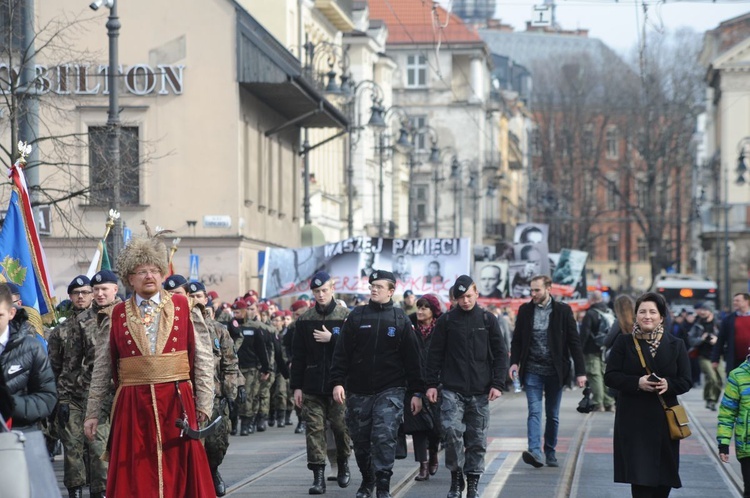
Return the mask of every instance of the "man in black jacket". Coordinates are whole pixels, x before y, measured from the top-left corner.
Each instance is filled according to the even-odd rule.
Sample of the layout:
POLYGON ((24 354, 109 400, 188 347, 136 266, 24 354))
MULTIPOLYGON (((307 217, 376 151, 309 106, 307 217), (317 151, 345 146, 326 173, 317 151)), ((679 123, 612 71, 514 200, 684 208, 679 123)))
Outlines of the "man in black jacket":
POLYGON ((346 420, 354 446, 355 455, 363 480, 355 498, 370 498, 373 486, 377 485, 377 498, 390 498, 390 479, 394 462, 398 429, 402 419, 406 392, 412 394, 410 408, 414 414, 421 412, 424 386, 420 366, 420 350, 411 322, 402 309, 394 307, 392 299, 395 289, 396 279, 392 272, 376 270, 370 274, 370 302, 366 305, 355 308, 349 315, 343 326, 335 348, 331 373, 334 400, 340 404, 347 403, 346 420))
POLYGON ((463 474, 468 482, 467 498, 478 498, 478 482, 484 470, 484 462, 487 444, 487 431, 489 416, 489 402, 500 397, 508 364, 508 353, 497 320, 494 315, 476 305, 479 294, 476 285, 468 275, 462 275, 455 281, 454 294, 458 305, 437 320, 428 354, 426 380, 428 401, 436 404, 438 397, 437 387, 442 381, 443 389, 442 394, 441 419, 445 440, 445 456, 446 466, 451 472, 451 486, 447 498, 460 498, 464 485, 463 474))
POLYGON ((541 431, 542 397, 546 398, 546 425, 544 435, 544 448, 547 466, 557 467, 556 449, 559 420, 559 410, 563 388, 570 374, 570 356, 573 360, 577 384, 581 388, 586 385, 585 364, 575 320, 569 305, 553 300, 550 294, 551 280, 548 276, 534 276, 531 281, 531 302, 525 303, 519 308, 511 345, 510 376, 518 375, 525 388, 528 407, 527 429, 528 451, 523 452, 523 461, 538 468, 544 465, 541 455, 541 431))
POLYGON ((316 302, 315 306, 309 309, 293 323, 293 334, 291 383, 295 405, 303 410, 306 418, 306 440, 308 467, 314 473, 314 484, 309 490, 309 494, 324 494, 326 489, 324 474, 326 463, 326 421, 330 422, 336 445, 338 477, 338 485, 343 488, 349 486, 350 476, 348 465, 351 442, 346 426, 344 405, 334 402, 330 374, 333 352, 345 320, 349 312, 347 308, 337 304, 334 298, 334 282, 328 273, 322 271, 316 273, 310 281, 310 287, 316 302))
POLYGON ((56 403, 57 395, 54 376, 47 355, 39 342, 24 329, 25 315, 24 311, 14 308, 10 288, 4 283, 0 283, 0 364, 6 385, 14 405, 12 416, 14 430, 38 430, 40 421, 50 415, 56 403))
MULTIPOLYGON (((265 325, 255 319, 255 311, 253 311, 253 319, 245 319, 240 325, 241 330, 242 342, 237 351, 238 361, 241 372, 245 379, 246 401, 239 408, 239 414, 241 422, 240 435, 247 436, 255 431, 256 423, 256 412, 253 407, 254 398, 257 394, 260 381, 268 379, 270 375, 270 363, 267 353, 264 331, 265 325)), ((248 301, 242 300, 235 301, 232 308, 241 310, 244 315, 249 307, 256 307, 257 303, 254 298, 248 296, 248 301)))

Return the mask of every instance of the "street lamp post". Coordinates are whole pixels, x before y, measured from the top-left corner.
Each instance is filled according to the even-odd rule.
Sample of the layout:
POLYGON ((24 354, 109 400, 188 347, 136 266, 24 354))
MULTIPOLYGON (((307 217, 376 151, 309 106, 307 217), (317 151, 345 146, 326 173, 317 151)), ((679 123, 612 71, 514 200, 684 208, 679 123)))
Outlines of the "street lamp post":
MULTIPOLYGON (((121 167, 120 144, 121 123, 119 115, 119 79, 118 75, 119 67, 119 51, 118 42, 121 25, 117 11, 117 0, 104 0, 104 4, 109 7, 109 16, 106 24, 109 40, 109 67, 107 76, 109 96, 109 104, 107 125, 108 133, 108 155, 111 170, 114 175, 113 182, 113 193, 110 208, 116 211, 120 211, 121 199, 121 167)), ((113 230, 113 237, 112 256, 115 261, 124 243, 121 218, 116 218, 113 230)))

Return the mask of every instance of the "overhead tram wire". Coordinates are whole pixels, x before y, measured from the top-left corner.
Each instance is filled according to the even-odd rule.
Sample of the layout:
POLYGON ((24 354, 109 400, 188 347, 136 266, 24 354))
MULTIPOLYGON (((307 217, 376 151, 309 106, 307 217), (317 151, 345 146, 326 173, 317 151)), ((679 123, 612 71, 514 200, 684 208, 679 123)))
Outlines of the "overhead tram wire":
MULTIPOLYGON (((429 68, 438 76, 439 80, 449 88, 455 100, 461 100, 455 91, 450 83, 446 81, 444 76, 438 66, 437 69, 430 60, 426 51, 418 48, 417 52, 425 57, 429 68)), ((396 13, 391 4, 391 0, 384 0, 386 5, 396 19, 399 24, 414 45, 418 45, 412 34, 396 13)), ((476 117, 472 115, 466 107, 462 106, 461 108, 474 123, 478 132, 482 133, 482 128, 476 117)), ((459 69, 468 87, 475 93, 470 81, 463 70, 459 69)), ((483 134, 488 141, 490 140, 490 135, 487 130, 483 130, 483 134)))

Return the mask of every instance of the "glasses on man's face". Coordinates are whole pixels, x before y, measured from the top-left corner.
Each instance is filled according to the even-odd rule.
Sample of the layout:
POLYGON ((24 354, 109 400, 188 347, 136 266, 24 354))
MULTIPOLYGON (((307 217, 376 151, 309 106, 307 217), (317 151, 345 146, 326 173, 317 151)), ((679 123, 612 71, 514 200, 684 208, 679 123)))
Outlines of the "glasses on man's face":
POLYGON ((84 296, 89 295, 93 293, 93 291, 89 290, 75 290, 71 292, 70 295, 75 296, 84 296))
POLYGON ((134 272, 134 275, 138 276, 140 278, 144 278, 150 275, 151 276, 157 276, 161 275, 161 271, 158 269, 151 269, 147 270, 140 270, 136 272, 134 272))
POLYGON ((386 289, 387 287, 384 285, 376 284, 372 284, 369 286, 370 290, 381 291, 386 289))

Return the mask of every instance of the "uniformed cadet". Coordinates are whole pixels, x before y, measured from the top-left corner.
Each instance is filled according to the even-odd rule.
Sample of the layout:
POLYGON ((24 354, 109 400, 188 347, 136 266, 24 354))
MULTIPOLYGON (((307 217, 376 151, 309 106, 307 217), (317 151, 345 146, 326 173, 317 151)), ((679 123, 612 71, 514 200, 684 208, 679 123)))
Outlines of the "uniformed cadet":
POLYGON ((441 421, 444 435, 446 467, 451 471, 451 485, 447 498, 460 498, 464 487, 464 475, 466 476, 467 498, 477 498, 479 480, 484 470, 484 463, 487 444, 487 429, 489 425, 489 402, 500 397, 508 366, 508 351, 496 318, 477 304, 478 292, 475 284, 469 276, 461 275, 455 282, 453 293, 457 306, 441 316, 436 323, 428 354, 426 369, 427 401, 436 404, 438 397, 437 385, 442 384, 441 421))
POLYGON ((349 315, 343 326, 335 348, 331 373, 334 401, 347 405, 347 424, 354 446, 355 455, 362 477, 362 483, 356 494, 356 498, 371 498, 373 486, 377 488, 377 498, 390 498, 390 480, 394 463, 398 430, 402 421, 406 391, 412 395, 409 409, 415 414, 421 412, 424 384, 421 373, 419 344, 410 321, 401 308, 394 307, 392 299, 395 289, 396 280, 392 272, 376 270, 370 274, 370 300, 367 305, 356 307, 349 315))
MULTIPOLYGON (((291 360, 293 357, 292 349, 294 333, 294 327, 292 324, 309 309, 309 302, 301 299, 294 302, 290 307, 292 314, 292 321, 284 338, 284 345, 287 350, 288 356, 291 360)), ((298 434, 305 432, 305 423, 301 415, 301 408, 294 405, 294 410, 296 414, 298 422, 294 432, 298 434)), ((293 392, 292 394, 291 400, 294 401, 293 392)), ((290 389, 291 387, 291 376, 290 378, 290 389)), ((288 418, 290 418, 290 414, 288 414, 288 418)))
POLYGON ((308 468, 313 471, 314 481, 308 494, 323 494, 326 490, 325 472, 327 447, 326 434, 326 422, 330 423, 336 443, 337 480, 340 487, 348 487, 350 480, 348 462, 351 444, 346 425, 344 404, 334 403, 330 372, 334 350, 342 327, 349 312, 347 308, 337 305, 334 298, 334 282, 328 273, 322 271, 315 274, 309 283, 317 303, 293 323, 292 368, 291 384, 293 389, 295 404, 301 408, 306 424, 306 440, 308 468))
MULTIPOLYGON (((291 338, 290 327, 294 320, 291 310, 284 310, 284 329, 280 337, 282 345, 282 349, 287 360, 287 364, 290 371, 290 379, 291 377, 291 360, 292 356, 291 347, 291 338)), ((291 413, 295 408, 293 396, 293 391, 291 388, 291 383, 290 380, 287 384, 287 390, 286 405, 284 408, 284 425, 287 426, 293 425, 291 418, 291 413)))
MULTIPOLYGON (((286 379, 283 375, 277 375, 271 390, 271 410, 269 413, 268 426, 274 426, 275 425, 282 429, 285 425, 285 420, 284 416, 288 402, 289 384, 287 375, 286 379)), ((285 315, 285 311, 277 310, 272 315, 271 320, 271 324, 276 331, 274 339, 278 344, 283 362, 283 365, 288 369, 289 361, 282 342, 283 336, 286 332, 286 327, 284 319, 285 315)), ((277 362, 277 372, 281 371, 281 362, 277 362)))
MULTIPOLYGON (((255 419, 256 413, 253 407, 254 400, 257 395, 261 380, 267 380, 270 375, 269 360, 266 350, 263 329, 264 325, 253 319, 249 319, 246 314, 248 310, 257 306, 256 299, 248 296, 247 300, 238 300, 232 305, 232 309, 241 310, 240 317, 245 318, 240 325, 242 336, 242 343, 238 351, 238 356, 240 371, 244 377, 247 399, 239 408, 239 414, 241 423, 240 436, 247 436, 255 431, 255 419)), ((255 317, 257 310, 255 308, 251 317, 255 317)))
MULTIPOLYGON (((83 427, 88 386, 81 386, 83 365, 81 360, 82 352, 81 330, 93 322, 95 327, 95 312, 89 312, 93 299, 93 292, 89 278, 84 275, 79 275, 72 280, 67 290, 70 299, 73 304, 73 315, 50 333, 48 351, 50 362, 57 381, 58 401, 56 412, 59 437, 65 449, 64 456, 64 482, 70 498, 79 498, 83 496, 83 488, 87 482, 85 454, 87 447, 83 427)), ((91 469, 97 475, 92 475, 91 486, 92 496, 102 497, 106 488, 106 466, 93 462, 95 468, 91 469)))
POLYGON ((219 415, 223 417, 218 429, 205 439, 205 447, 214 483, 217 496, 224 496, 226 492, 226 486, 218 469, 224 458, 229 444, 229 415, 231 405, 235 403, 235 398, 242 402, 246 400, 245 385, 239 385, 241 379, 233 340, 226 327, 211 318, 208 306, 208 298, 204 285, 199 282, 189 282, 186 287, 190 297, 199 303, 205 306, 204 317, 210 333, 215 363, 214 377, 215 381, 215 397, 211 420, 216 419, 219 415))
POLYGON ((247 315, 249 321, 255 320, 264 338, 269 366, 269 375, 265 378, 261 378, 258 387, 257 393, 254 398, 252 411, 256 413, 255 420, 255 431, 260 432, 265 431, 271 404, 271 389, 277 376, 289 377, 288 367, 282 356, 281 345, 275 338, 276 334, 275 328, 268 324, 257 312, 261 307, 267 310, 268 306, 264 303, 257 303, 257 305, 248 304, 247 315))

